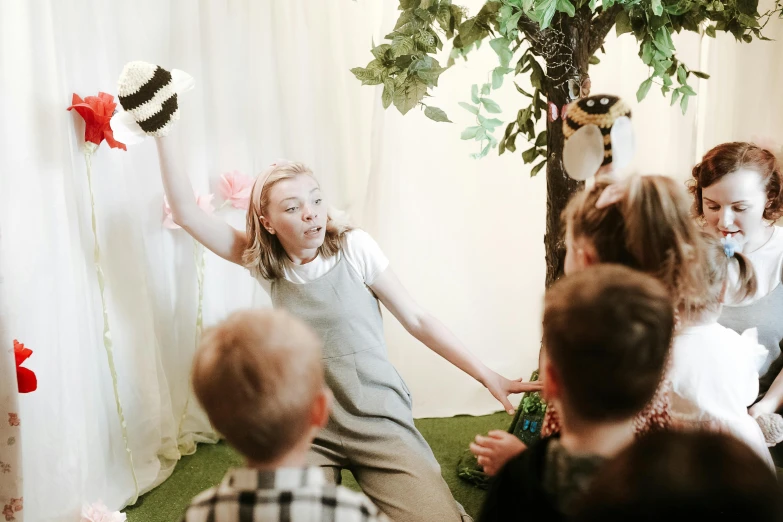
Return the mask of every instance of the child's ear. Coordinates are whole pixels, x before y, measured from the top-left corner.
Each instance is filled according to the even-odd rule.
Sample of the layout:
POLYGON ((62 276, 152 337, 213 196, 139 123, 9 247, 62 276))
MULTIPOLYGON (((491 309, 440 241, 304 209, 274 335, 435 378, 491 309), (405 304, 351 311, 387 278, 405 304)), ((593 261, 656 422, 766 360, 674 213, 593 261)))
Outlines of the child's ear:
POLYGON ((590 267, 598 263, 597 257, 593 249, 585 246, 578 249, 577 254, 578 260, 580 265, 585 268, 590 267))
POLYGON ((319 428, 323 428, 327 425, 332 408, 333 396, 332 391, 325 387, 319 392, 314 401, 311 410, 311 424, 319 428))

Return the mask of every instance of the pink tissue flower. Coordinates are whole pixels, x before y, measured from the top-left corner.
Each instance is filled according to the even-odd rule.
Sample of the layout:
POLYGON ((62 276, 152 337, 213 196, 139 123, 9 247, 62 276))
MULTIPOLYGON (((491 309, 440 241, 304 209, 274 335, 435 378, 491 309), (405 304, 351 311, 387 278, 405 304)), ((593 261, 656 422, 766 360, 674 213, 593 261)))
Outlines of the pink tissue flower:
MULTIPOLYGON (((213 194, 199 195, 198 193, 194 193, 196 200, 198 206, 208 214, 211 214, 216 210, 212 204, 214 196, 213 194)), ((174 222, 171 208, 164 194, 164 213, 163 226, 170 229, 178 229, 182 228, 174 222)))
POLYGON ((100 501, 89 505, 83 505, 82 514, 80 522, 122 522, 126 521, 126 515, 118 511, 112 512, 100 501))
POLYGON ((219 183, 219 191, 224 200, 230 202, 234 208, 246 210, 249 208, 249 202, 254 181, 252 178, 237 171, 232 171, 221 175, 221 179, 219 183))

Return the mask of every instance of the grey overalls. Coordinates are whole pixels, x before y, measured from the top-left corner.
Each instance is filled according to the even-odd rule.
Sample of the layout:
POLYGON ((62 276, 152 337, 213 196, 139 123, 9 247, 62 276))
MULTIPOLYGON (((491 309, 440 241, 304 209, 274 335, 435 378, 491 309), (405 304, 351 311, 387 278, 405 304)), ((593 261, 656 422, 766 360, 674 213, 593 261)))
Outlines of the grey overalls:
POLYGON ((272 281, 271 298, 274 307, 285 309, 314 328, 323 342, 323 358, 326 382, 336 398, 328 426, 315 438, 310 455, 310 464, 332 468, 333 474, 326 473, 338 481, 341 468, 350 469, 364 492, 386 514, 396 522, 424 522, 459 521, 461 517, 456 504, 440 472, 440 468, 430 448, 413 424, 411 396, 405 384, 388 358, 379 303, 354 268, 342 256, 336 265, 320 278, 305 284, 296 284, 283 279, 272 281))

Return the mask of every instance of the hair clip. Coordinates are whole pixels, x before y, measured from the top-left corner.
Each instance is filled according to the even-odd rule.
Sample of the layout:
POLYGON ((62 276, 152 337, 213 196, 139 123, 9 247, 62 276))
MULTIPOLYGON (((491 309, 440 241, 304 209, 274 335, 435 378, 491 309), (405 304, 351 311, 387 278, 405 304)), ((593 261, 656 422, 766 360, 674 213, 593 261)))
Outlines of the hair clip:
POLYGON ((609 185, 604 189, 596 202, 595 207, 597 209, 602 209, 615 204, 624 199, 628 192, 627 184, 623 182, 616 182, 609 185))

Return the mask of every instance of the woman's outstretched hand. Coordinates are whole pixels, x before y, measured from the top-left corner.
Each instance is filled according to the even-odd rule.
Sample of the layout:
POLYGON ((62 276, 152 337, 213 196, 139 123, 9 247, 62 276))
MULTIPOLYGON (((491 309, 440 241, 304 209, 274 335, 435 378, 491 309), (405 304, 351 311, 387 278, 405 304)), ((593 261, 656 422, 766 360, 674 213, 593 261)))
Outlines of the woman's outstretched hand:
POLYGON ((541 391, 543 384, 539 381, 526 382, 522 379, 514 380, 510 380, 494 372, 490 372, 490 374, 483 380, 483 384, 502 405, 509 414, 514 414, 515 409, 508 399, 508 395, 529 392, 541 391))

